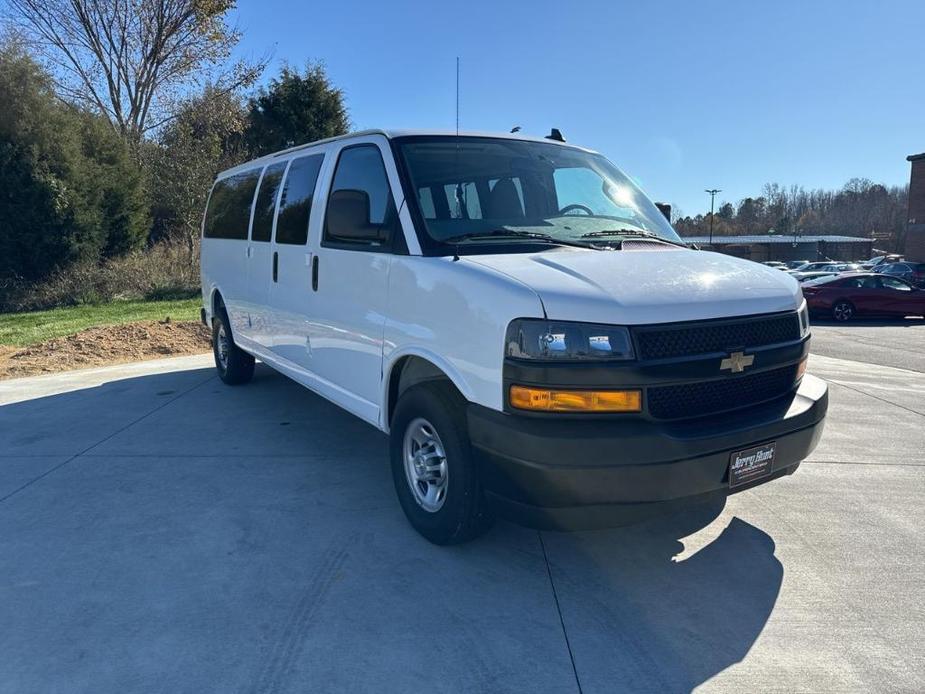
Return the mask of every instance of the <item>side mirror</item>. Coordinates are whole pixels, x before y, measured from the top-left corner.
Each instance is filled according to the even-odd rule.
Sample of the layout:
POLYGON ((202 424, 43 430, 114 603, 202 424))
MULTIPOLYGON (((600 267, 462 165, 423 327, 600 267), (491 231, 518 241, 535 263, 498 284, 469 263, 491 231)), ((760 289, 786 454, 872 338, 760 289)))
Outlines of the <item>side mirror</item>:
POLYGON ((372 224, 370 220, 370 202, 367 191, 351 189, 340 189, 331 194, 328 203, 325 223, 327 236, 349 242, 381 242, 387 240, 388 232, 382 225, 372 224))

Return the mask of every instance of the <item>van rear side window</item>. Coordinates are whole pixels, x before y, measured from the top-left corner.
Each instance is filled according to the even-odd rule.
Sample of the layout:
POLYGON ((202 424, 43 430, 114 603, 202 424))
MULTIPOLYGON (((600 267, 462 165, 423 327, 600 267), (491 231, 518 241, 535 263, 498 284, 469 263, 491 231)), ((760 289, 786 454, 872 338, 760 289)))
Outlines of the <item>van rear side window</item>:
POLYGON ((276 231, 276 243, 303 245, 307 242, 308 227, 312 198, 324 155, 320 154, 293 159, 287 174, 279 206, 276 231))
POLYGON ((210 197, 205 220, 203 233, 205 238, 247 240, 251 209, 261 169, 254 169, 221 180, 215 184, 210 197))
POLYGON ((286 167, 286 163, 279 163, 267 168, 261 180, 256 202, 251 234, 252 241, 269 242, 271 238, 272 229, 277 196, 284 172, 286 167))

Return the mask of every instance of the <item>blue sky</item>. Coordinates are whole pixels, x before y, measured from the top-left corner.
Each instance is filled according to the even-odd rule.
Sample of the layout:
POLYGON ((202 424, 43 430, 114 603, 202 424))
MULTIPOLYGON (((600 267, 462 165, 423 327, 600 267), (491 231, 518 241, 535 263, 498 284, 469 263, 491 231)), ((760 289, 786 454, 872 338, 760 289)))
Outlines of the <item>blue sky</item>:
POLYGON ((269 76, 285 61, 298 66, 308 59, 325 61, 331 78, 344 90, 355 127, 454 127, 455 57, 461 57, 461 128, 506 131, 517 124, 529 133, 544 134, 558 126, 569 140, 603 152, 658 200, 670 201, 690 215, 710 206, 704 187, 723 188, 720 198, 736 201, 771 181, 815 187, 839 187, 850 177, 864 177, 891 185, 908 182, 907 154, 925 151, 925 55, 922 50, 925 4, 922 0, 687 1, 531 2, 371 2, 299 3, 288 0, 239 0, 236 20, 244 38, 238 50, 244 56, 273 55, 269 76))

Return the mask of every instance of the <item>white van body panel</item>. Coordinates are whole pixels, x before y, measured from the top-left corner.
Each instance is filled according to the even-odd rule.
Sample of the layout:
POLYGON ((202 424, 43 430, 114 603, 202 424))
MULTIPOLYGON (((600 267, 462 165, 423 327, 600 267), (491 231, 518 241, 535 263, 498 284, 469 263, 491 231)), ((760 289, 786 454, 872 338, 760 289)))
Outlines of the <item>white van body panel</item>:
POLYGON ((803 303, 799 284, 786 274, 750 261, 720 254, 678 248, 670 250, 599 251, 576 249, 560 249, 543 253, 467 256, 468 260, 495 269, 535 289, 550 319, 629 325, 688 321, 795 310, 803 303))
MULTIPOLYGON (((267 329, 269 334, 267 345, 274 355, 289 365, 312 373, 309 331, 309 320, 315 309, 314 304, 318 301, 311 288, 311 265, 314 246, 322 228, 322 215, 313 201, 307 233, 308 239, 307 245, 295 245, 276 242, 276 226, 279 215, 277 210, 271 247, 271 252, 277 254, 277 281, 272 281, 272 272, 268 278, 267 329)), ((314 200, 324 200, 317 197, 321 182, 330 172, 332 158, 328 146, 293 153, 280 189, 280 199, 293 162, 303 157, 324 156, 315 187, 314 200)))
MULTIPOLYGON (((346 148, 368 145, 378 148, 390 186, 395 210, 401 209, 403 201, 402 188, 387 139, 378 133, 326 145, 328 155, 315 190, 316 205, 313 209, 309 233, 309 248, 318 260, 318 291, 309 291, 303 311, 308 331, 308 368, 319 377, 339 386, 354 404, 359 403, 370 421, 378 425, 379 420, 384 327, 392 300, 389 293, 389 276, 391 264, 397 256, 367 248, 361 250, 341 248, 321 243, 326 205, 340 153, 346 148)), ((410 224, 401 231, 410 250, 412 236, 417 249, 416 237, 410 224)))
POLYGON ((208 251, 201 254, 201 272, 203 279, 203 297, 207 311, 211 311, 213 296, 216 290, 220 291, 231 325, 234 335, 245 335, 247 331, 247 264, 248 242, 239 240, 223 239, 204 239, 202 247, 208 251))
MULTIPOLYGON (((511 320, 521 317, 543 317, 542 304, 534 291, 527 286, 469 258, 394 256, 389 280, 389 308, 385 325, 382 379, 380 401, 387 405, 389 377, 396 363, 403 357, 412 355, 427 359, 447 375, 467 400, 500 411, 503 406, 502 371, 504 355, 504 335, 511 320)), ((388 429, 384 407, 381 428, 388 429)))

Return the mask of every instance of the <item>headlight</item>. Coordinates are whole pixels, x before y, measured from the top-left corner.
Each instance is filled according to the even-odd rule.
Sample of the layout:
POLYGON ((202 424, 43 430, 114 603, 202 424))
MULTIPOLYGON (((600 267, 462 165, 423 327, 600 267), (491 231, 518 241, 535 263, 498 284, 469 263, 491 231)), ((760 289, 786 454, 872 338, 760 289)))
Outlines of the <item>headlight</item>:
POLYGON ((527 359, 556 360, 629 360, 634 358, 631 336, 626 327, 585 323, 551 321, 536 319, 519 319, 511 322, 506 333, 506 356, 527 359))
POLYGON ((799 313, 800 327, 800 332, 801 338, 805 337, 810 332, 810 328, 808 306, 805 300, 799 313))

